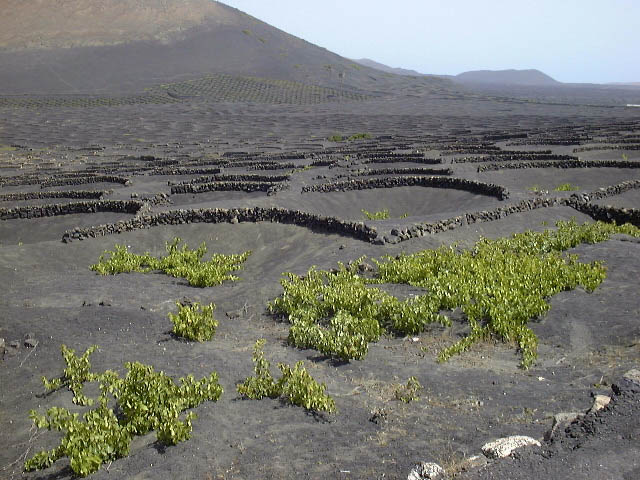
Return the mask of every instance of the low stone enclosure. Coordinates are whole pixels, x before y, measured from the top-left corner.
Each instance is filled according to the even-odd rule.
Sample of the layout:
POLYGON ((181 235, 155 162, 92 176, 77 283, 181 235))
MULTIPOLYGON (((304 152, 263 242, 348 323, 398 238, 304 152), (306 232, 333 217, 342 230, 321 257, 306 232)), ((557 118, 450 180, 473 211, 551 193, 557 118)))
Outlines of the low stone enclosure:
POLYGON ((0 194, 0 201, 17 201, 50 198, 60 198, 83 199, 99 199, 106 195, 111 193, 112 191, 108 190, 104 191, 97 191, 60 191, 20 192, 5 194, 0 194))
POLYGON ((108 200, 106 201, 84 202, 79 202, 64 204, 53 204, 19 207, 6 209, 4 208, 0 209, 0 220, 6 220, 22 218, 34 218, 73 214, 105 212, 110 212, 132 214, 136 214, 143 206, 143 202, 131 200, 125 201, 108 200))
POLYGON ((272 222, 302 226, 312 230, 343 235, 366 241, 373 241, 378 235, 377 231, 361 222, 356 223, 295 210, 254 207, 255 208, 178 210, 138 216, 132 219, 111 224, 85 228, 75 228, 64 233, 62 241, 66 243, 87 238, 119 233, 162 225, 174 225, 194 223, 211 223, 272 222))
POLYGON ((543 161, 527 162, 493 163, 477 166, 477 172, 492 171, 507 169, 547 168, 561 168, 565 169, 572 168, 588 168, 592 167, 599 168, 640 168, 640 162, 633 161, 613 160, 564 160, 562 161, 543 161))
POLYGON ((364 179, 355 179, 342 182, 337 182, 306 186, 302 188, 302 193, 311 192, 327 192, 384 188, 389 188, 409 186, 419 186, 437 188, 447 188, 467 191, 472 193, 496 197, 500 200, 504 200, 510 197, 507 189, 498 185, 485 183, 457 178, 452 178, 437 176, 414 176, 412 177, 395 177, 364 179))

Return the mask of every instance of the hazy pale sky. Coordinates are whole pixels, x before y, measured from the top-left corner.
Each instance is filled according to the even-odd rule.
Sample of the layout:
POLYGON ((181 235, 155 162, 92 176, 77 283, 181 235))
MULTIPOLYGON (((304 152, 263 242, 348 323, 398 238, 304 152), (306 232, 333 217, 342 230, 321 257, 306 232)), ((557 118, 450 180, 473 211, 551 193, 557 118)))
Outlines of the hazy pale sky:
POLYGON ((223 0, 223 2, 285 31, 348 58, 369 58, 390 66, 413 69, 422 73, 453 74, 480 69, 537 68, 561 82, 640 82, 640 0, 391 0, 223 0))

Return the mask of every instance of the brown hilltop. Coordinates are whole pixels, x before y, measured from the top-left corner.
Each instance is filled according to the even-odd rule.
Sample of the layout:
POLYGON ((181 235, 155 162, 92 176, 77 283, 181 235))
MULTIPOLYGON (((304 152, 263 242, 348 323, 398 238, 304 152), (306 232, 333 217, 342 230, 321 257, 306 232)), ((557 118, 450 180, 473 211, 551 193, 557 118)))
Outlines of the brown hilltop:
POLYGON ((95 46, 113 45, 142 40, 155 40, 166 41, 189 29, 207 22, 219 25, 233 25, 240 13, 234 12, 220 4, 209 0, 182 0, 178 2, 167 0, 66 0, 5 0, 0 31, 0 50, 48 49, 62 47, 95 46))
MULTIPOLYGON (((0 94, 104 93, 139 92, 152 85, 191 79, 214 73, 272 78, 342 88, 373 90, 403 89, 410 81, 365 67, 271 26, 234 8, 209 0, 76 0, 5 0, 9 14, 0 17, 0 94)), ((441 85, 443 80, 425 79, 418 83, 441 85)))

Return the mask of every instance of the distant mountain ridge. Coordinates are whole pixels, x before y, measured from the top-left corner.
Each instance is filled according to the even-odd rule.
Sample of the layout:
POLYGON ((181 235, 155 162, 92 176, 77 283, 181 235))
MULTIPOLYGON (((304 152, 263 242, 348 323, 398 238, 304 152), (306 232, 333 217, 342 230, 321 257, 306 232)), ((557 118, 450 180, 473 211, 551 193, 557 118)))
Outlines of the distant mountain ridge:
POLYGON ((519 70, 513 69, 505 70, 481 70, 464 72, 453 77, 453 80, 463 83, 481 83, 511 85, 542 86, 551 86, 562 84, 541 71, 534 69, 519 70))
POLYGON ((353 61, 361 65, 365 66, 389 73, 404 76, 425 76, 426 74, 421 73, 414 70, 401 68, 397 68, 391 67, 367 58, 362 58, 360 59, 354 59, 353 61))

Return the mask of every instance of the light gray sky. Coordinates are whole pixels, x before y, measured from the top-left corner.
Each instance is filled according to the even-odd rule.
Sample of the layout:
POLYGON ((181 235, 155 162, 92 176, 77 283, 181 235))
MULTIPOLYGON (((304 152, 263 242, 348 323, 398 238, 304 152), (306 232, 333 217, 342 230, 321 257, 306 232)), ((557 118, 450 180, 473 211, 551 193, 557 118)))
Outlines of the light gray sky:
POLYGON ((537 68, 561 82, 640 82, 640 0, 390 0, 223 0, 222 2, 239 9, 276 27, 348 58, 370 58, 393 67, 411 68, 422 73, 454 74, 477 69, 537 68))

